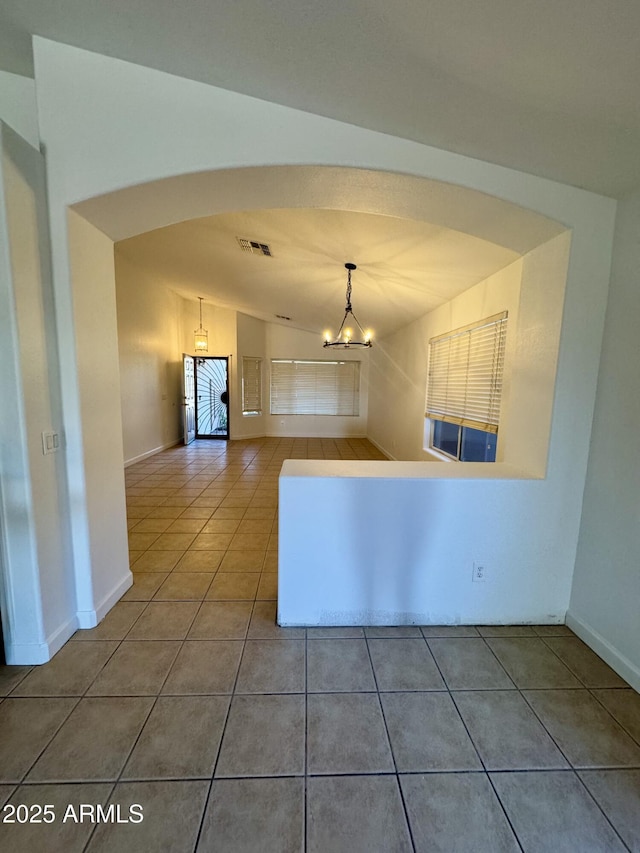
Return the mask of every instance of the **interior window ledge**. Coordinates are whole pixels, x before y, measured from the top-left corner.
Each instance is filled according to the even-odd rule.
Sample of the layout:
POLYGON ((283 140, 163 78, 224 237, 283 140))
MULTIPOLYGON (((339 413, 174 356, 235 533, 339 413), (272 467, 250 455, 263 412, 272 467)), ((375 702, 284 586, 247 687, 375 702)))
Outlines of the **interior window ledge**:
MULTIPOLYGON (((431 447, 426 447, 428 448, 424 448, 424 452, 429 456, 438 461, 446 462, 448 463, 459 462, 459 460, 454 459, 441 452, 436 449, 431 447)), ((488 463, 491 464, 496 464, 494 463, 488 463)))

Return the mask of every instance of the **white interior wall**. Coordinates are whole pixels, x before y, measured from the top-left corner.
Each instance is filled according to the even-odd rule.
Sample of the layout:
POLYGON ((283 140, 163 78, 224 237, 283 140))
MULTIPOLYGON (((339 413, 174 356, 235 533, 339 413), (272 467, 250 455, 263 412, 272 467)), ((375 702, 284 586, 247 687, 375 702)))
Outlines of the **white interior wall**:
POLYGON ((640 315, 640 192, 619 202, 616 229, 614 256, 591 445, 575 571, 568 620, 569 625, 615 667, 636 689, 640 691, 640 572, 638 566, 640 547, 640 519, 638 497, 640 478, 640 449, 637 438, 640 415, 640 339, 638 335, 638 319, 640 315))
POLYGON ((115 267, 123 445, 125 465, 178 443, 182 437, 181 406, 182 332, 182 299, 164 283, 149 275, 146 270, 115 250, 115 267))
POLYGON ((392 459, 432 461, 435 457, 425 449, 425 397, 427 376, 428 342, 430 338, 482 319, 504 310, 509 310, 503 411, 507 412, 510 385, 508 378, 514 358, 522 264, 519 260, 384 340, 377 341, 371 352, 371 370, 368 435, 392 459))
MULTIPOLYGON (((237 314, 234 310, 213 304, 209 301, 202 301, 202 314, 203 326, 208 332, 208 356, 226 356, 232 358, 236 358, 237 338, 237 314)), ((197 300, 182 298, 182 348, 184 352, 194 355, 194 332, 199 326, 199 304, 197 300)))
POLYGON ((360 407, 358 416, 282 415, 266 414, 266 428, 268 436, 293 437, 297 436, 304 437, 358 437, 367 436, 369 372, 369 350, 358 351, 340 349, 337 353, 333 350, 323 349, 321 336, 301 330, 270 323, 267 327, 266 341, 267 347, 267 373, 266 378, 267 408, 269 405, 270 371, 270 360, 280 358, 322 360, 355 360, 360 362, 360 407))
POLYGON ((426 449, 424 413, 429 339, 504 310, 509 311, 505 373, 497 461, 504 461, 536 476, 544 476, 547 464, 554 401, 556 394, 556 379, 571 236, 568 231, 530 251, 522 258, 379 344, 372 352, 372 368, 369 435, 391 458, 430 461, 434 456, 426 449))
POLYGON ((21 136, 35 148, 39 149, 40 142, 37 119, 36 94, 36 85, 34 79, 0 70, 0 115, 5 123, 21 136))
POLYGON ((125 501, 121 404, 118 354, 114 246, 111 240, 72 211, 68 211, 68 235, 75 332, 72 342, 77 348, 76 355, 78 399, 81 430, 81 459, 76 459, 78 482, 83 485, 83 494, 71 496, 81 500, 82 517, 76 522, 83 525, 82 535, 89 554, 77 554, 75 564, 78 624, 82 628, 94 627, 131 585, 133 581, 129 566, 125 501))
POLYGON ((2 602, 6 657, 9 663, 41 663, 49 658, 76 629, 73 578, 66 570, 70 562, 70 535, 64 461, 64 438, 59 396, 59 377, 45 201, 44 163, 42 156, 7 126, 0 125, 1 160, 0 167, 0 258, 0 311, 1 321, 0 348, 2 403, 0 414, 0 496, 2 507, 2 602), (58 452, 43 455, 42 431, 56 432, 60 446, 58 452))
MULTIPOLYGON (((123 446, 125 464, 131 464, 182 441, 182 353, 194 354, 194 331, 199 325, 199 304, 197 300, 184 298, 171 289, 172 281, 160 281, 133 258, 118 251, 116 246, 115 261, 123 446)), ((209 331, 209 356, 225 356, 229 358, 230 414, 230 430, 235 435, 241 416, 239 399, 236 387, 236 312, 205 301, 202 308, 203 326, 209 331)))
MULTIPOLYGON (((97 411, 90 417, 84 404, 89 377, 77 368, 76 335, 82 340, 86 312, 74 313, 76 292, 86 290, 97 306, 104 295, 94 289, 114 290, 113 276, 95 277, 90 269, 71 283, 67 239, 67 207, 85 199, 173 175, 237 168, 222 196, 203 195, 199 175, 169 199, 176 218, 232 208, 269 184, 261 183, 259 169, 243 182, 242 166, 315 164, 332 167, 334 177, 356 167, 331 200, 337 207, 355 205, 354 192, 363 192, 380 213, 417 199, 421 194, 386 194, 381 188, 399 172, 457 187, 446 214, 460 213, 461 187, 479 191, 559 221, 574 230, 558 374, 550 457, 555 462, 568 455, 571 462, 552 469, 548 494, 535 482, 525 483, 509 504, 502 531, 506 559, 514 561, 521 555, 522 527, 529 536, 548 509, 568 503, 569 522, 577 511, 584 478, 606 295, 614 205, 611 200, 453 154, 263 102, 37 38, 34 43, 40 132, 49 158, 48 186, 57 320, 59 325, 64 414, 68 443, 66 459, 74 506, 73 543, 77 577, 90 575, 94 530, 82 520, 87 510, 83 468, 89 425, 102 416, 103 430, 120 433, 119 400, 96 399, 97 411)), ((575 550, 570 523, 557 552, 546 552, 555 564, 553 613, 557 614, 564 602, 575 550)), ((122 452, 109 437, 103 445, 99 465, 87 469, 87 491, 96 497, 101 476, 121 464, 122 452)), ((109 523, 124 505, 120 490, 106 489, 100 505, 116 549, 126 546, 126 531, 109 523)), ((310 181, 295 183, 298 205, 332 206, 317 172, 310 181)), ((118 372, 115 344, 104 348, 94 345, 110 388, 118 372)), ((154 212, 131 203, 127 209, 128 221, 146 231, 154 212)), ((473 487, 478 501, 485 507, 492 497, 481 479, 473 487)), ((526 575, 537 593, 550 577, 533 571, 526 575)), ((104 323, 97 340, 109 331, 116 340, 114 308, 113 321, 104 323)), ((277 187, 268 203, 260 206, 278 206, 277 187)), ((508 233, 510 216, 505 208, 503 220, 508 233)), ((521 596, 527 585, 512 590, 521 596)), ((158 187, 166 206, 169 197, 158 187)), ((162 204, 154 213, 165 216, 162 204)), ((369 209, 363 199, 357 209, 369 209)))

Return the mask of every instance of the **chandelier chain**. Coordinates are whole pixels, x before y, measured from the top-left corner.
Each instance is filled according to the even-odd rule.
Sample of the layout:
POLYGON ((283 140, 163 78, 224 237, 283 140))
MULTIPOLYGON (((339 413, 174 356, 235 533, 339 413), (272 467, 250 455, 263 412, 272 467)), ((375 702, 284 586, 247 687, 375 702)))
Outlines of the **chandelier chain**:
POLYGON ((371 347, 371 332, 365 332, 357 318, 353 312, 351 300, 352 292, 352 271, 357 268, 355 264, 349 262, 344 265, 347 270, 346 304, 344 316, 336 337, 332 340, 329 333, 326 333, 323 347, 337 347, 347 349, 354 347, 371 347), (354 323, 362 336, 360 340, 352 338, 352 329, 346 326, 349 320, 354 323))

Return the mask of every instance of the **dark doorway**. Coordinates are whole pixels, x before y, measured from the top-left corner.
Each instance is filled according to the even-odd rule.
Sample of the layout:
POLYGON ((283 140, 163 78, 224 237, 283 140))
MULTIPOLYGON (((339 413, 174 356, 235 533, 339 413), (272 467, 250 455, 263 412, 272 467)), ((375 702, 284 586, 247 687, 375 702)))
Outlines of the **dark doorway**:
POLYGON ((228 377, 228 357, 195 357, 195 380, 196 438, 213 438, 229 440, 229 400, 228 377))

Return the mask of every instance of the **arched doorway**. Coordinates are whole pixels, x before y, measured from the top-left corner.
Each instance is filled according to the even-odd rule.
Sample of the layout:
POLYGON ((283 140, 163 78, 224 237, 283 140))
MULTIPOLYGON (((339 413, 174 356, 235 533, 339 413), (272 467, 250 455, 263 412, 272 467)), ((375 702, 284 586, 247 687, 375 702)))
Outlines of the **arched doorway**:
MULTIPOLYGON (((96 251, 92 252, 92 279, 101 281, 102 295, 115 309, 113 267, 106 268, 104 277, 96 276, 95 257, 108 249, 106 244, 188 219, 240 210, 307 207, 347 210, 432 222, 508 248, 521 255, 555 237, 565 230, 563 226, 541 215, 490 195, 444 182, 400 174, 348 168, 305 166, 252 167, 182 175, 124 189, 74 205, 70 221, 71 264, 74 277, 80 283, 85 272, 82 268, 82 246, 93 241, 96 251)), ((111 589, 118 589, 126 582, 128 567, 122 564, 115 568, 110 558, 109 578, 111 589)), ((103 430, 116 431, 120 420, 119 407, 112 399, 103 419, 103 430)), ((109 324, 103 322, 98 335, 112 354, 116 334, 115 321, 109 324)), ((122 479, 114 473, 112 495, 123 503, 122 479)), ((100 358, 102 369, 117 372, 117 364, 108 365, 103 353, 100 358)), ((94 558, 94 576, 101 556, 96 552, 94 558)), ((109 602, 103 594, 104 608, 109 602)), ((120 523, 121 537, 126 533, 120 523)), ((104 591, 107 584, 100 580, 104 591)), ((93 591, 94 607, 97 595, 93 591)))

